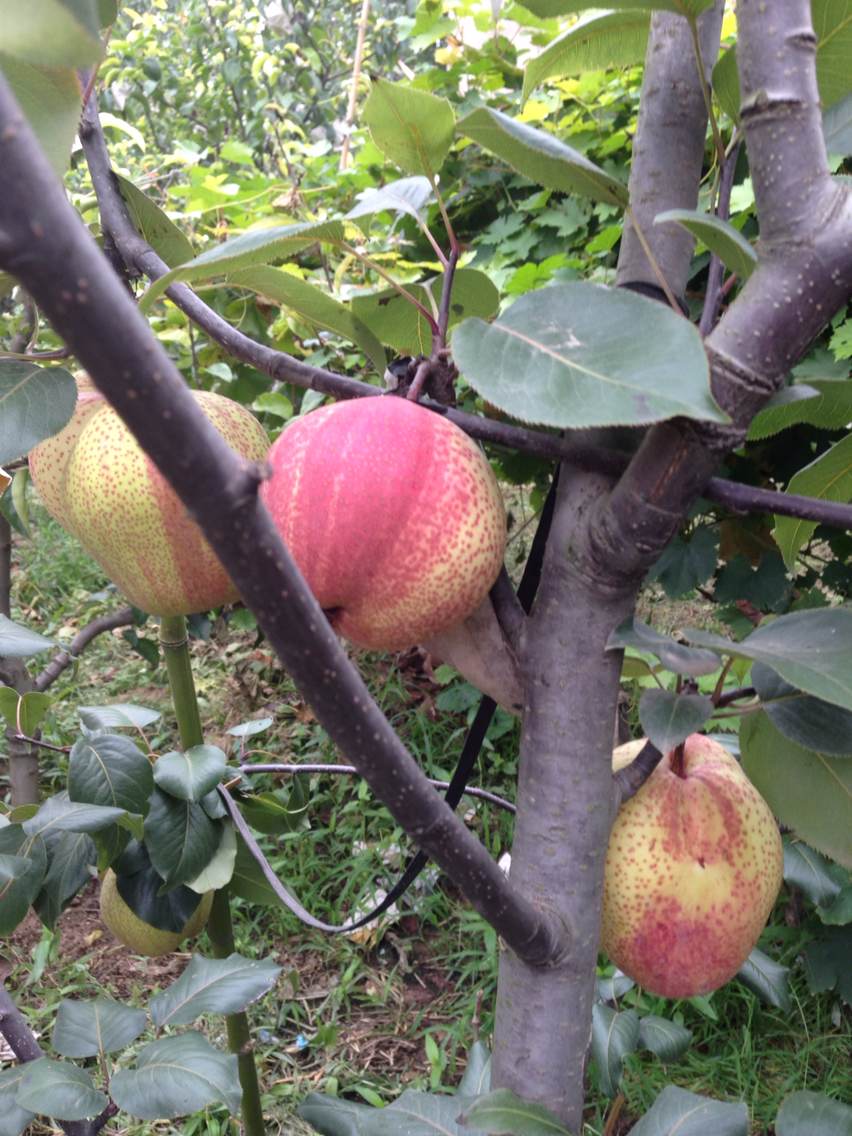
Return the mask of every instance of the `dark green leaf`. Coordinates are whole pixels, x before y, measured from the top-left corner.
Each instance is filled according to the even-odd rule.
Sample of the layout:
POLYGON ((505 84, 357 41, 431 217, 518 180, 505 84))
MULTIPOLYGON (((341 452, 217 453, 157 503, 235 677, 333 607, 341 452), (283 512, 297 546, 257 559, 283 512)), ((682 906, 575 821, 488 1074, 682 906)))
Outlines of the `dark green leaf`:
POLYGON ((251 960, 234 953, 224 959, 206 959, 195 954, 180 977, 167 990, 153 998, 150 1004, 150 1012, 157 1027, 189 1024, 205 1013, 229 1014, 244 1010, 248 1005, 265 995, 273 986, 281 969, 269 959, 251 960))
POLYGON ((54 641, 46 638, 14 622, 0 613, 0 657, 9 658, 25 658, 33 656, 56 645, 54 641))
POLYGON ((751 680, 772 723, 783 735, 804 748, 821 752, 830 756, 852 756, 852 712, 805 694, 783 680, 769 667, 757 661, 752 667, 751 680))
POLYGON ((161 894, 165 882, 151 865, 146 847, 134 841, 127 848, 114 865, 118 892, 122 899, 140 919, 160 930, 174 932, 182 930, 197 908, 200 901, 199 895, 187 886, 179 886, 161 894))
MULTIPOLYGON (((16 99, 31 126, 55 173, 61 178, 67 170, 80 114, 82 96, 78 75, 73 67, 56 68, 32 64, 0 53, 0 72, 9 84, 16 99)), ((12 4, 16 0, 5 0, 12 4)))
POLYGON ((98 1115, 108 1104, 108 1098, 96 1088, 89 1073, 75 1065, 46 1058, 41 1058, 26 1064, 19 1089, 17 1099, 19 1105, 34 1112, 46 1114, 58 1120, 80 1120, 98 1115))
POLYGON ((79 1000, 62 999, 56 1014, 52 1036, 52 1047, 64 1057, 83 1058, 121 1050, 137 1038, 146 1028, 147 1016, 144 1010, 136 1009, 104 996, 93 999, 79 1000))
POLYGON ((148 810, 153 781, 151 764, 147 756, 128 738, 115 734, 98 734, 93 736, 80 738, 72 748, 69 760, 68 791, 71 801, 114 807, 145 816, 148 810))
POLYGON ((701 728, 713 712, 713 704, 710 697, 693 693, 679 693, 657 689, 650 689, 643 692, 639 704, 640 722, 644 733, 661 753, 668 753, 692 734, 701 728))
POLYGON ((80 832, 61 832, 50 846, 50 864, 34 906, 40 918, 45 925, 52 928, 67 904, 92 878, 93 871, 97 864, 97 850, 90 836, 80 832))
POLYGON ((105 706, 78 706, 78 714, 83 725, 92 730, 97 729, 105 730, 128 727, 143 729, 163 717, 160 711, 132 704, 118 703, 105 706))
POLYGON ((743 722, 740 733, 742 760, 745 771, 781 823, 787 825, 803 840, 848 868, 852 868, 852 762, 841 758, 833 758, 804 749, 778 732, 764 713, 749 715, 743 722))
POLYGON ((0 850, 0 935, 5 936, 11 934, 26 915, 29 907, 40 888, 45 874, 45 864, 43 860, 0 850))
POLYGON ((230 885, 230 893, 257 905, 268 906, 282 906, 281 901, 264 876, 255 858, 241 837, 238 836, 236 861, 230 885))
POLYGON ((684 629, 684 635, 689 641, 723 654, 730 654, 766 663, 788 682, 799 689, 852 711, 852 610, 843 608, 824 608, 794 612, 764 623, 745 639, 735 643, 712 633, 693 629, 684 629))
POLYGON ((728 421, 710 395, 707 358, 695 327, 663 305, 623 289, 578 282, 549 287, 521 297, 491 325, 472 318, 456 328, 452 340, 454 358, 469 383, 489 402, 523 422, 567 428, 607 425, 639 425, 679 416, 716 421, 728 421))
POLYGON ((596 990, 597 996, 601 1001, 615 1004, 622 996, 636 985, 635 981, 616 968, 611 976, 596 978, 596 990))
POLYGON ((713 90, 723 111, 735 122, 739 120, 740 102, 740 91, 735 48, 731 47, 720 56, 712 71, 712 84, 713 90))
POLYGON ((715 672, 721 667, 718 658, 712 651, 690 647, 658 632, 634 616, 621 625, 611 634, 606 646, 608 650, 616 648, 630 646, 654 654, 666 669, 677 674, 684 674, 695 677, 715 672))
POLYGON ((649 1111, 639 1121, 631 1131, 631 1136, 748 1136, 749 1126, 748 1108, 744 1103, 723 1103, 669 1085, 664 1088, 649 1111))
POLYGON ((526 100, 530 93, 546 79, 579 74, 604 68, 629 66, 644 60, 649 28, 649 10, 626 10, 593 17, 577 23, 556 39, 526 66, 522 98, 526 100))
POLYGON ((639 1021, 639 1039, 642 1047, 649 1050, 665 1062, 677 1061, 689 1047, 692 1039, 692 1032, 677 1022, 650 1014, 646 1014, 639 1021))
POLYGON ((816 1092, 803 1090, 791 1094, 783 1101, 775 1121, 775 1136, 852 1136, 852 1107, 816 1092))
POLYGON ((190 241, 174 222, 170 220, 160 207, 130 181, 118 175, 115 175, 118 186, 129 212, 132 222, 139 233, 169 267, 173 268, 192 259, 195 254, 190 241))
POLYGON ((174 751, 161 755, 153 767, 153 778, 158 787, 166 793, 183 801, 198 801, 217 786, 223 777, 227 763, 226 755, 220 748, 212 745, 202 744, 188 748, 184 753, 174 751))
POLYGON ((69 800, 66 794, 57 794, 46 800, 33 817, 23 822, 23 829, 29 836, 68 832, 91 833, 107 827, 125 815, 124 808, 107 807, 91 804, 82 804, 69 800))
POLYGON ((485 1133, 504 1134, 509 1132, 516 1136, 571 1136, 570 1132, 558 1120, 554 1115, 540 1105, 525 1101, 507 1089, 498 1089, 476 1099, 472 1105, 466 1109, 461 1118, 466 1126, 485 1133))
POLYGON ((754 949, 738 972, 737 977, 766 1003, 787 1012, 791 1009, 791 1000, 789 988, 789 969, 779 964, 758 949, 754 949))
POLYGON ((849 960, 852 955, 852 926, 830 927, 818 939, 807 944, 803 951, 806 975, 811 993, 821 993, 836 989, 838 994, 847 1005, 852 1006, 852 969, 849 965, 849 960))
POLYGON ((238 1113, 241 1105, 241 1091, 238 1076, 236 1055, 227 1055, 214 1048, 199 1033, 190 1032, 157 1040, 147 1046, 139 1053, 135 1070, 121 1070, 114 1075, 110 1084, 111 1095, 118 1107, 140 1119, 161 1119, 186 1115, 221 1101, 234 1113, 238 1113))
POLYGON ((244 796, 240 802, 240 808, 250 826, 259 832, 269 835, 279 835, 285 832, 296 831, 302 824, 307 806, 303 804, 294 809, 275 792, 244 796))
POLYGON ((439 172, 453 139, 455 117, 450 103, 445 99, 411 87, 404 83, 393 83, 379 78, 374 80, 370 94, 362 110, 363 121, 370 129, 374 141, 385 156, 406 172, 431 178, 439 172))
POLYGON ((841 869, 804 843, 785 835, 784 840, 784 879, 786 883, 800 888, 813 903, 821 906, 830 904, 841 892, 841 883, 837 877, 845 875, 841 869))
POLYGON ((182 801, 155 788, 151 796, 150 810, 145 820, 145 840, 153 866, 168 885, 187 883, 195 879, 212 858, 220 843, 222 822, 212 820, 197 802, 182 801))
POLYGON ((659 214, 655 218, 655 224, 670 222, 678 222, 700 240, 712 252, 716 253, 727 269, 744 281, 750 276, 757 264, 757 255, 749 243, 734 226, 718 217, 695 210, 679 209, 672 209, 659 214))
POLYGON ((610 1097, 615 1097, 621 1079, 624 1058, 636 1050, 639 1044, 639 1018, 634 1010, 616 1011, 602 1003, 595 1003, 593 1007, 591 1053, 597 1067, 599 1085, 602 1093, 610 1097))
POLYGON ((77 388, 72 375, 63 368, 45 368, 32 363, 16 360, 0 359, 0 467, 24 455, 38 443, 61 430, 72 417, 77 398, 77 388))
POLYGON ((35 1118, 35 1114, 17 1105, 17 1092, 22 1080, 25 1066, 14 1066, 5 1070, 0 1069, 0 1136, 20 1136, 28 1126, 35 1118))
POLYGON ((456 132, 470 138, 503 160, 519 173, 541 186, 571 194, 577 194, 623 208, 629 201, 627 186, 595 165, 590 160, 549 133, 518 121, 499 111, 481 107, 460 120, 456 132))
MULTIPOLYGON (((228 822, 220 826, 221 836, 217 850, 198 876, 188 881, 188 886, 198 894, 203 895, 209 891, 215 891, 225 887, 230 883, 234 870, 237 848, 237 833, 232 823, 228 822)), ((210 816, 209 810, 204 809, 205 813, 210 816)))
POLYGON ((671 598, 678 598, 690 592, 703 583, 714 573, 717 564, 719 544, 719 534, 717 528, 705 526, 699 529, 686 540, 679 536, 671 541, 648 574, 648 580, 657 580, 671 598))

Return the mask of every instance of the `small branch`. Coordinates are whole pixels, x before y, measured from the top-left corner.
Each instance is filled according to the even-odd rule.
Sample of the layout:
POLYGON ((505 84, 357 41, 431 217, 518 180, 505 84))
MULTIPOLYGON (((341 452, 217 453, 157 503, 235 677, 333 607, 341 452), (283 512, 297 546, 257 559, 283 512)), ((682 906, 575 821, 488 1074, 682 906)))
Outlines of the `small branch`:
POLYGON ((696 18, 690 14, 687 18, 693 50, 699 81, 707 115, 710 123, 717 159, 721 165, 724 160, 725 148, 713 108, 710 86, 708 82, 706 69, 702 54, 700 39, 696 18))
MULTIPOLYGON (((352 765, 318 763, 314 764, 284 763, 274 763, 270 764, 248 764, 238 766, 241 774, 281 773, 297 775, 306 774, 355 775, 359 772, 352 765)), ((467 785, 464 790, 465 795, 483 800, 511 813, 516 812, 514 804, 492 792, 478 787, 467 785)), ((445 789, 450 785, 448 781, 429 778, 429 783, 436 788, 445 789)))
POLYGON ((70 753, 72 746, 61 746, 46 742, 40 739, 22 733, 9 731, 7 735, 13 740, 18 741, 25 742, 30 745, 60 753, 70 753))
MULTIPOLYGON (((715 252, 711 256, 704 304, 699 326, 702 337, 707 336, 715 325, 719 307, 722 299, 724 264, 715 252)), ((718 199, 716 211, 716 216, 723 220, 728 220, 730 208, 730 201, 739 153, 740 145, 737 141, 723 158, 721 164, 718 199)))
POLYGON ((443 350, 446 346, 454 277, 459 257, 459 247, 453 246, 449 254, 444 271, 438 321, 438 333, 432 352, 443 350))
POLYGON ((765 512, 808 520, 844 529, 852 528, 852 506, 825 500, 749 486, 719 478, 712 478, 702 492, 703 496, 738 513, 765 512))
POLYGON ((731 691, 720 695, 716 704, 716 709, 720 709, 740 700, 754 698, 758 694, 753 686, 748 686, 731 691))
POLYGON ((78 632, 68 647, 58 653, 34 680, 34 689, 39 692, 48 689, 65 670, 77 661, 79 655, 93 639, 104 632, 132 624, 134 620, 133 608, 128 605, 111 614, 101 616, 91 621, 78 632))
POLYGON ((62 348, 56 350, 32 353, 8 351, 0 351, 0 359, 13 359, 25 361, 39 362, 61 360, 69 358, 72 353, 68 348, 62 348))
POLYGON ((613 784, 616 810, 626 801, 636 794, 659 763, 663 756, 649 740, 644 747, 633 761, 613 775, 613 784))

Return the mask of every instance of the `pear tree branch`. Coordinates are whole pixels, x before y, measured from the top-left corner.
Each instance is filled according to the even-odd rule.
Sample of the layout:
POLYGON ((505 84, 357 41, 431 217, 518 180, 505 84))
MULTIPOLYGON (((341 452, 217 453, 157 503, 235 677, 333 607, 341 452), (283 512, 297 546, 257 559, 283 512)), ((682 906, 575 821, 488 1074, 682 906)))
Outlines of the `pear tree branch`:
POLYGON ((167 355, 69 203, 4 80, 0 79, 0 265, 21 281, 167 479, 197 522, 320 722, 406 832, 459 887, 476 910, 493 925, 518 956, 540 967, 565 954, 571 931, 539 909, 508 881, 486 850, 436 792, 378 708, 318 606, 257 496, 262 472, 236 456, 201 411, 167 355))

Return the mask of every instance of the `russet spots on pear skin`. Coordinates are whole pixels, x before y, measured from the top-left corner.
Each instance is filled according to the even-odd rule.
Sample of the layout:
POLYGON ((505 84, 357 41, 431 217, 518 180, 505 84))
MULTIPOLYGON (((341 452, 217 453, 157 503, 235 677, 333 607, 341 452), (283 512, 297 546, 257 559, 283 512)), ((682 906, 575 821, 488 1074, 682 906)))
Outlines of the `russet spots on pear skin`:
POLYGON ((260 493, 321 606, 332 613, 336 629, 360 646, 394 650, 415 643, 465 618, 481 601, 500 569, 505 542, 505 519, 499 490, 481 451, 454 425, 403 399, 383 397, 322 408, 288 426, 269 455, 275 472, 260 493))
POLYGON ((782 864, 781 840, 772 814, 735 761, 719 744, 696 734, 685 742, 684 778, 676 775, 665 757, 639 792, 621 808, 614 826, 607 855, 602 936, 604 948, 620 968, 651 991, 670 997, 682 997, 715 989, 736 973, 756 943, 780 887, 782 864))

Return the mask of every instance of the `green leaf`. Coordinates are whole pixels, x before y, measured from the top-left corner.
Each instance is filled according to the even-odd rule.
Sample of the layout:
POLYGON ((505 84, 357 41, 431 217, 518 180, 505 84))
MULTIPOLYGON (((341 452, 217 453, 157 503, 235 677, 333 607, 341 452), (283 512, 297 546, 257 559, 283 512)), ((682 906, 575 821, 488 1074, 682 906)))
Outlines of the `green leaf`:
POLYGON ((114 807, 145 816, 154 782, 150 760, 129 738, 115 734, 99 734, 78 739, 70 753, 68 773, 68 791, 71 801, 114 807))
POLYGON ((678 222, 701 241, 712 252, 716 253, 725 266, 742 280, 748 279, 757 264, 757 255, 750 244, 733 225, 713 215, 686 209, 672 209, 659 214, 655 218, 655 224, 670 222, 678 222))
MULTIPOLYGON (((360 1103, 313 1092, 307 1095, 297 1108, 298 1115, 324 1136, 374 1136, 378 1131, 376 1125, 382 1115, 381 1111, 360 1103)), ((391 1129, 386 1127, 387 1136, 391 1136, 391 1129)))
POLYGON ((828 107, 844 98, 852 89, 852 73, 848 64, 852 56, 852 13, 847 2, 835 0, 811 0, 811 14, 817 39, 816 70, 822 106, 828 107))
POLYGON ((847 867, 852 869, 852 762, 805 750, 779 733, 763 712, 744 718, 740 733, 742 761, 745 771, 781 823, 786 825, 811 846, 847 867))
POLYGON ((458 122, 457 133, 470 138, 503 160, 519 173, 541 186, 571 194, 577 194, 618 207, 625 207, 629 200, 627 187, 617 179, 606 173, 584 156, 550 134, 489 108, 478 108, 458 122))
POLYGON ((847 157, 852 153, 852 94, 848 94, 843 99, 823 112, 823 131, 826 148, 829 154, 847 157))
POLYGON ((710 394, 707 358, 696 328, 667 307, 626 290, 585 283, 571 283, 549 287, 521 297, 491 325, 474 318, 457 327, 452 338, 453 357, 469 383, 488 401, 520 421, 562 428, 579 428, 608 425, 641 425, 678 416, 721 422, 729 420, 710 394))
POLYGON ((71 374, 63 368, 45 368, 32 363, 9 359, 0 359, 0 467, 24 455, 38 443, 61 430, 71 418, 76 404, 77 394, 76 384, 71 374))
POLYGON ((293 417, 294 409, 292 401, 279 391, 274 392, 264 392, 256 398, 252 404, 252 409, 258 413, 269 413, 285 421, 293 417))
POLYGON ((455 115, 449 102, 445 99, 411 87, 403 83, 394 83, 378 78, 373 81, 370 94, 363 108, 362 119, 369 128, 375 143, 385 156, 406 172, 432 179, 439 171, 452 143, 455 124, 455 115))
POLYGON ((71 151, 79 120, 82 96, 78 74, 73 68, 50 68, 28 63, 0 52, 0 71, 10 85, 11 89, 57 176, 63 177, 69 165, 71 151))
POLYGON ((814 994, 826 992, 836 989, 839 996, 847 1005, 852 1006, 852 969, 849 965, 849 960, 852 955, 852 926, 828 928, 820 938, 807 944, 802 953, 810 992, 814 994))
POLYGON ((158 787, 166 793, 183 801, 198 801, 217 786, 222 779, 227 765, 227 756, 218 746, 199 744, 181 752, 173 751, 160 756, 153 767, 153 778, 158 787))
POLYGON ((471 1107, 466 1110, 461 1118, 466 1126, 486 1133, 503 1134, 509 1132, 516 1136, 571 1136, 569 1130, 564 1127, 553 1114, 540 1105, 525 1101, 508 1089, 498 1089, 476 1099, 471 1107))
POLYGON ((0 1136, 20 1136, 28 1126, 35 1118, 35 1114, 19 1106, 17 1102, 17 1092, 23 1077, 25 1065, 18 1065, 5 1070, 0 1069, 0 1136))
POLYGON ((127 727, 143 729, 163 717, 160 711, 132 704, 118 703, 105 706, 79 706, 78 711, 81 722, 90 730, 106 730, 127 727))
POLYGON ((179 800, 155 787, 151 797, 150 809, 145 821, 145 841, 153 867, 168 885, 186 883, 195 879, 209 862, 218 848, 221 836, 221 822, 212 820, 197 802, 179 800))
POLYGON ((88 1072, 71 1063, 57 1061, 44 1057, 26 1064, 17 1097, 17 1104, 32 1111, 48 1115, 58 1120, 80 1120, 97 1116, 109 1103, 108 1098, 96 1088, 88 1072))
POLYGON ((163 893, 164 881, 151 865, 148 849, 137 841, 132 841, 113 865, 116 875, 116 885, 120 896, 138 917, 158 929, 172 932, 181 931, 197 909, 200 901, 198 894, 188 887, 182 885, 163 893))
POLYGON ((346 219, 353 219, 373 215, 381 212, 404 213, 417 219, 421 220, 428 204, 434 199, 434 190, 429 179, 422 176, 414 176, 396 180, 378 188, 367 188, 358 195, 358 203, 347 212, 346 219))
POLYGON ((793 612, 765 622, 745 639, 736 643, 714 634, 694 629, 684 629, 683 634, 687 640, 715 651, 765 663, 796 688, 852 711, 852 610, 839 607, 793 612))
MULTIPOLYGON (((787 492, 808 496, 824 500, 845 503, 852 501, 852 432, 793 476, 787 486, 787 492)), ((776 516, 773 535, 788 568, 793 569, 799 551, 810 539, 817 527, 817 522, 790 517, 776 516)))
POLYGON ((119 1107, 133 1116, 150 1120, 183 1116, 221 1101, 235 1114, 240 1111, 241 1097, 236 1055, 227 1055, 213 1048, 206 1039, 195 1031, 158 1040, 147 1046, 139 1053, 135 1070, 121 1070, 112 1077, 110 1087, 112 1098, 119 1107))
POLYGON ((139 233, 170 268, 174 268, 194 258, 194 250, 191 243, 187 237, 156 203, 130 181, 118 175, 115 175, 121 195, 124 200, 134 226, 139 233))
MULTIPOLYGON (((40 889, 45 874, 46 862, 43 843, 39 842, 41 856, 31 856, 7 850, 7 843, 0 844, 0 936, 10 935, 25 917, 31 903, 40 889)), ((18 851, 25 838, 21 832, 18 851)))
POLYGON ((639 717, 643 732, 661 753, 666 754, 702 727, 713 712, 712 699, 708 696, 692 693, 679 693, 658 689, 650 689, 643 692, 639 704, 639 717))
POLYGON ((578 75, 585 72, 627 66, 642 62, 645 56, 649 29, 649 10, 626 10, 592 17, 577 23, 550 43, 548 47, 530 62, 525 69, 522 98, 525 102, 533 90, 548 78, 578 75))
MULTIPOLYGON (((188 881, 186 885, 201 896, 210 891, 216 891, 228 885, 233 875, 237 850, 237 834, 232 824, 228 822, 223 825, 219 845, 214 855, 198 876, 188 881)), ((205 807, 205 813, 213 819, 209 810, 205 807)))
POLYGON ((225 959, 207 959, 195 954, 180 977, 164 992, 155 996, 150 1003, 150 1010, 154 1023, 158 1028, 189 1024, 206 1013, 227 1014, 239 1012, 266 994, 274 985, 281 969, 269 959, 253 960, 233 953, 225 959))
POLYGON ((712 75, 712 84, 713 90, 723 111, 735 122, 739 120, 740 98, 739 81, 735 48, 731 47, 720 56, 713 68, 712 75))
POLYGON ((687 646, 655 630, 636 617, 631 617, 612 632, 606 644, 606 650, 627 647, 633 647, 654 654, 666 669, 675 673, 697 677, 715 672, 721 667, 718 658, 713 652, 687 646))
POLYGON ((852 923, 852 883, 848 883, 841 891, 835 900, 828 907, 820 907, 818 911, 820 919, 824 924, 832 926, 843 926, 852 923))
POLYGON ((491 1077, 491 1054, 488 1048, 483 1042, 478 1040, 473 1043, 467 1054, 467 1062, 464 1074, 458 1088, 458 1096, 477 1097, 489 1092, 491 1077))
POLYGON ((277 907, 284 905, 266 879, 255 858, 242 838, 238 836, 237 845, 237 854, 232 878, 230 882, 230 893, 256 905, 277 907))
MULTIPOLYGON (((432 351, 432 333, 428 324, 410 302, 393 289, 384 289, 378 292, 354 296, 352 302, 352 312, 380 340, 401 353, 428 354, 432 351)), ((455 273, 450 311, 449 327, 454 327, 462 320, 472 316, 488 319, 498 310, 500 294, 487 274, 475 269, 460 269, 455 273)), ((405 289, 418 300, 426 310, 437 314, 441 293, 442 277, 435 277, 420 283, 407 285, 405 289)))
POLYGON ((809 378, 806 383, 797 383, 785 388, 755 417, 749 427, 748 441, 762 440, 798 423, 805 423, 832 431, 842 428, 852 420, 852 380, 840 380, 809 378))
POLYGON ((779 964, 758 949, 753 949, 736 976, 766 1003, 789 1013, 792 1005, 789 988, 789 968, 779 964))
POLYGON ((672 1062, 677 1060, 684 1054, 691 1044, 692 1034, 686 1027, 669 1019, 646 1013, 639 1021, 639 1039, 642 1047, 649 1050, 665 1062, 672 1062))
POLYGON ((470 1136, 471 1129, 458 1124, 458 1116, 475 1102, 455 1095, 436 1095, 407 1089, 394 1103, 381 1110, 318 1094, 310 1093, 298 1108, 299 1115, 325 1136, 402 1136, 470 1136))
POLYGON ((20 696, 19 715, 21 732, 29 736, 33 736, 41 724, 51 705, 53 700, 48 694, 36 691, 30 691, 20 696))
POLYGON ((62 832, 56 840, 50 842, 50 861, 48 870, 44 878, 41 890, 35 901, 34 906, 41 920, 47 927, 52 928, 67 904, 91 879, 98 860, 96 846, 89 835, 77 832, 62 832))
POLYGON ((384 374, 386 355, 381 343, 365 324, 347 307, 316 286, 287 271, 262 265, 232 273, 227 278, 228 285, 247 289, 277 302, 300 316, 314 326, 332 331, 360 347, 379 374, 384 374))
POLYGON ((52 68, 71 67, 84 67, 94 63, 102 56, 102 48, 98 33, 99 26, 96 0, 33 0, 25 5, 15 0, 0 0, 0 25, 3 29, 2 51, 19 60, 52 68))
POLYGON ((775 1136, 852 1136, 852 1107, 813 1091, 801 1090, 790 1095, 783 1101, 775 1121, 775 1136))
POLYGON ((749 1128, 748 1108, 744 1103, 724 1103, 669 1085, 659 1094, 652 1107, 631 1130, 631 1136, 717 1136, 748 1136, 749 1128))
POLYGON ((616 1095, 621 1078, 624 1058, 636 1050, 639 1044, 639 1018, 634 1010, 617 1011, 601 1003, 595 1003, 593 1007, 591 1053, 597 1067, 600 1091, 611 1098, 616 1095))
POLYGON ((55 642, 12 621, 0 613, 0 657, 9 658, 25 658, 30 657, 56 646, 55 642))
POLYGON ((257 719, 252 719, 234 726, 228 729, 227 733, 231 736, 242 738, 250 737, 263 732, 271 726, 274 720, 271 716, 257 719))
POLYGON ((770 720, 783 735, 804 748, 821 752, 831 756, 852 756, 852 712, 805 694, 783 680, 769 667, 761 663, 754 663, 751 672, 751 680, 770 720))
POLYGON ((835 877, 840 871, 835 865, 805 844, 784 836, 784 867, 783 872, 785 882, 801 889, 815 905, 827 905, 840 894, 841 883, 835 877))
POLYGON ((343 239, 343 225, 340 220, 315 222, 300 222, 289 225, 254 229, 213 247, 191 260, 175 268, 151 284, 140 302, 140 308, 147 312, 168 287, 176 281, 197 282, 230 275, 240 270, 273 262, 294 254, 312 244, 323 241, 337 243, 343 239))
POLYGON ((52 1047, 64 1057, 81 1058, 96 1056, 101 1053, 110 1053, 123 1049, 138 1037, 146 1029, 147 1015, 144 1010, 136 1009, 104 996, 93 999, 77 1000, 63 999, 56 1014, 52 1037, 52 1047))
POLYGON ((116 807, 108 807, 71 801, 66 794, 61 793, 48 798, 33 816, 24 822, 22 827, 29 836, 53 834, 60 832, 76 832, 91 833, 107 827, 125 815, 125 809, 116 807))

